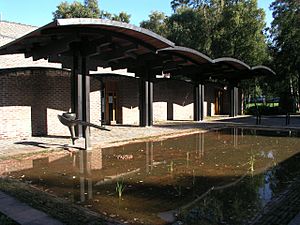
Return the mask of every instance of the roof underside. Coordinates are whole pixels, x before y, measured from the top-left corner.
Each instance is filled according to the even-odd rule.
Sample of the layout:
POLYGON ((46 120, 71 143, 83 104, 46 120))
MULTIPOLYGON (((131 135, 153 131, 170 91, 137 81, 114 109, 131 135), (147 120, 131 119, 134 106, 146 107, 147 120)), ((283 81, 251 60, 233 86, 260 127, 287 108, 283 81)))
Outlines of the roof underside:
POLYGON ((244 63, 236 59, 228 58, 222 58, 214 60, 203 54, 192 49, 177 46, 172 42, 148 30, 128 24, 114 21, 98 19, 59 19, 48 24, 14 41, 7 44, 0 48, 0 55, 6 54, 25 53, 25 57, 32 57, 33 60, 46 59, 50 62, 57 63, 62 63, 62 67, 67 68, 72 68, 73 60, 74 55, 88 56, 88 66, 90 70, 97 70, 97 67, 110 67, 114 70, 127 68, 128 72, 132 72, 139 76, 143 75, 146 69, 153 75, 157 74, 168 73, 172 76, 180 76, 184 75, 194 80, 203 80, 211 77, 229 79, 243 79, 258 75, 267 75, 275 73, 267 67, 259 66, 251 68, 244 63))

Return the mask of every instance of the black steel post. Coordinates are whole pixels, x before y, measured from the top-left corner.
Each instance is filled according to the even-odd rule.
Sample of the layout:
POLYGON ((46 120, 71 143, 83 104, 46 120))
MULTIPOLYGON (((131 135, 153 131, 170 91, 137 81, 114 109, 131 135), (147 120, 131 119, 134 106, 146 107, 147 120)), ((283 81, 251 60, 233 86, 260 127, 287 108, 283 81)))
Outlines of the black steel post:
POLYGON ((148 93, 149 91, 148 96, 148 117, 147 126, 152 126, 153 124, 153 82, 150 77, 148 81, 148 93))
POLYGON ((239 90, 236 86, 234 89, 235 95, 235 116, 238 116, 239 112, 239 104, 240 106, 239 102, 240 98, 239 100, 239 90))
POLYGON ((204 117, 204 85, 202 84, 196 84, 194 87, 194 121, 203 121, 204 117))
POLYGON ((71 76, 71 111, 72 113, 76 113, 77 109, 77 95, 78 93, 77 88, 78 82, 77 78, 78 70, 78 56, 74 54, 73 57, 73 64, 71 76))
MULTIPOLYGON (((77 76, 77 109, 76 113, 78 121, 79 120, 83 120, 83 116, 82 107, 83 109, 82 100, 82 75, 81 60, 79 60, 79 70, 77 76)), ((78 125, 78 137, 83 137, 83 130, 82 125, 78 125)))
MULTIPOLYGON (((87 65, 87 61, 85 56, 82 56, 81 59, 81 67, 82 77, 81 75, 82 83, 81 87, 82 89, 82 120, 86 122, 90 122, 90 80, 89 71, 87 65)), ((83 136, 85 139, 85 149, 91 148, 90 147, 90 127, 86 126, 84 126, 83 129, 83 136)))
POLYGON ((139 89, 140 97, 139 101, 140 117, 140 126, 152 126, 153 124, 153 82, 151 79, 147 70, 145 70, 144 78, 140 78, 140 91, 139 89))
MULTIPOLYGON (((76 118, 80 120, 82 120, 82 76, 82 68, 81 63, 82 65, 81 59, 80 52, 76 46, 74 46, 73 55, 73 63, 71 77, 71 108, 72 112, 76 113, 76 118)), ((82 127, 83 126, 79 125, 75 127, 75 135, 78 137, 82 137, 83 135, 82 127)))
POLYGON ((174 118, 174 117, 173 102, 169 100, 167 102, 167 120, 173 120, 174 118))
POLYGON ((144 78, 140 78, 139 88, 139 92, 140 96, 139 103, 140 121, 140 126, 144 127, 147 126, 147 122, 145 122, 149 119, 147 118, 148 114, 147 112, 148 110, 148 97, 147 82, 144 78))
POLYGON ((230 90, 230 117, 234 117, 238 115, 238 104, 239 106, 238 101, 239 101, 238 94, 238 88, 236 86, 232 86, 230 90))

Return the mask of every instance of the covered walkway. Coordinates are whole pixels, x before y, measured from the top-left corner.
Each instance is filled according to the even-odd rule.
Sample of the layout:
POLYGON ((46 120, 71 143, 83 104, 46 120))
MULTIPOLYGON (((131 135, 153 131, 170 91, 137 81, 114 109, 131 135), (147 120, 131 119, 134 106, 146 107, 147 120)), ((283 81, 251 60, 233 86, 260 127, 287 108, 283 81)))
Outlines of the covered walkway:
MULTIPOLYGON (((230 109, 230 116, 235 117, 238 111, 238 84, 240 80, 256 76, 273 75, 273 71, 266 67, 262 66, 251 67, 241 61, 231 58, 221 58, 213 60, 203 54, 188 48, 177 46, 172 42, 148 30, 125 23, 98 19, 58 19, 0 48, 0 55, 7 54, 24 53, 26 57, 31 57, 35 60, 46 59, 50 62, 62 64, 62 68, 71 69, 71 112, 76 113, 77 119, 90 123, 90 71, 95 70, 99 67, 117 69, 126 69, 139 79, 139 96, 140 126, 153 126, 153 81, 157 75, 167 74, 172 79, 188 80, 194 84, 194 121, 203 121, 204 84, 207 80, 216 79, 226 80, 229 84, 231 92, 230 109)), ((85 149, 90 148, 90 131, 88 127, 79 125, 76 130, 77 137, 85 137, 85 149)))

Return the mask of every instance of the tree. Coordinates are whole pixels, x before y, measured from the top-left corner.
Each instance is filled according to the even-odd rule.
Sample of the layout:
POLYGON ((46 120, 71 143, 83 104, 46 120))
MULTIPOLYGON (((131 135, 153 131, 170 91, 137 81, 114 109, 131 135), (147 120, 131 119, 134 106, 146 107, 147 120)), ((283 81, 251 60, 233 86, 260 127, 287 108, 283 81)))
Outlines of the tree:
POLYGON ((149 15, 149 20, 143 21, 140 24, 141 27, 148 29, 160 35, 164 36, 168 36, 167 33, 166 21, 167 19, 166 15, 163 12, 155 11, 149 15))
POLYGON ((100 14, 100 11, 98 5, 97 0, 85 0, 84 5, 77 1, 74 1, 74 2, 70 4, 66 1, 61 3, 57 6, 57 10, 53 13, 54 19, 69 18, 99 18, 100 14))
POLYGON ((280 88, 282 95, 289 95, 294 97, 294 101, 298 103, 299 108, 300 100, 299 94, 300 90, 300 4, 298 0, 275 0, 270 7, 273 12, 273 17, 274 19, 271 25, 271 35, 273 43, 272 47, 274 55, 274 66, 276 66, 276 70, 280 78, 279 81, 282 87, 286 89, 280 88))
POLYGON ((172 0, 171 2, 171 6, 174 12, 179 8, 187 8, 185 7, 192 8, 197 8, 202 5, 207 4, 208 4, 213 1, 207 0, 209 1, 205 0, 172 0))
POLYGON ((61 3, 57 6, 57 9, 53 14, 54 19, 67 18, 98 18, 115 20, 128 23, 130 22, 130 15, 125 12, 122 12, 118 14, 112 14, 108 12, 104 11, 100 11, 98 4, 98 0, 85 0, 83 6, 80 2, 76 1, 70 4, 66 1, 61 3))
POLYGON ((204 8, 194 9, 186 7, 183 7, 178 9, 175 13, 168 18, 167 22, 167 26, 169 30, 169 34, 168 38, 174 42, 178 45, 189 47, 197 50, 211 56, 212 54, 211 50, 212 32, 212 22, 207 14, 207 12, 204 8))
POLYGON ((121 12, 118 14, 112 14, 106 11, 101 11, 100 18, 105 19, 113 20, 122 22, 129 23, 130 21, 130 19, 131 15, 130 15, 125 12, 121 12))
POLYGON ((100 10, 98 6, 98 0, 85 0, 84 2, 84 6, 86 9, 86 16, 89 18, 99 18, 100 14, 100 10))
POLYGON ((175 11, 170 17, 166 17, 163 13, 155 12, 149 15, 149 20, 141 22, 141 26, 149 29, 165 36, 177 44, 193 48, 208 55, 213 58, 228 56, 240 59, 251 65, 255 65, 263 63, 269 59, 266 38, 264 34, 265 24, 264 20, 265 14, 263 10, 258 8, 257 4, 257 0, 172 0, 171 5, 175 11))
MULTIPOLYGON (((172 0, 171 3, 174 13, 169 17, 159 17, 154 12, 149 16, 149 20, 141 22, 141 26, 147 28, 164 36, 179 45, 189 47, 197 50, 213 58, 228 56, 239 59, 250 65, 264 64, 270 60, 266 37, 264 33, 265 25, 264 19, 265 15, 264 11, 257 6, 257 0, 172 0)), ((253 85, 253 81, 243 81, 242 86, 245 91, 245 95, 252 95, 258 91, 263 90, 257 84, 253 85)), ((258 82, 265 83, 264 80, 258 82)))

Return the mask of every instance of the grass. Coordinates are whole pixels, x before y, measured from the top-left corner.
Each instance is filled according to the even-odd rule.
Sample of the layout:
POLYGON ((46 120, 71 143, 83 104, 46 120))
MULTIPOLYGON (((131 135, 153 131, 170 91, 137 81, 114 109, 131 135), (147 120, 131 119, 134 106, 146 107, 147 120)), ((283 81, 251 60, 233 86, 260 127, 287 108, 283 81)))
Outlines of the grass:
POLYGON ((126 187, 126 186, 123 181, 122 179, 122 181, 118 181, 116 185, 116 191, 118 194, 119 199, 122 198, 122 195, 126 187))
POLYGON ((245 103, 245 108, 248 108, 258 106, 263 106, 274 107, 278 107, 279 105, 279 103, 255 103, 257 104, 253 103, 247 103, 246 105, 245 103))
POLYGON ((249 168, 250 172, 252 172, 253 174, 254 170, 255 159, 255 155, 251 155, 249 161, 250 162, 248 162, 250 167, 249 168))
POLYGON ((168 170, 172 173, 174 170, 174 162, 172 161, 171 160, 170 165, 167 166, 169 167, 168 170))

